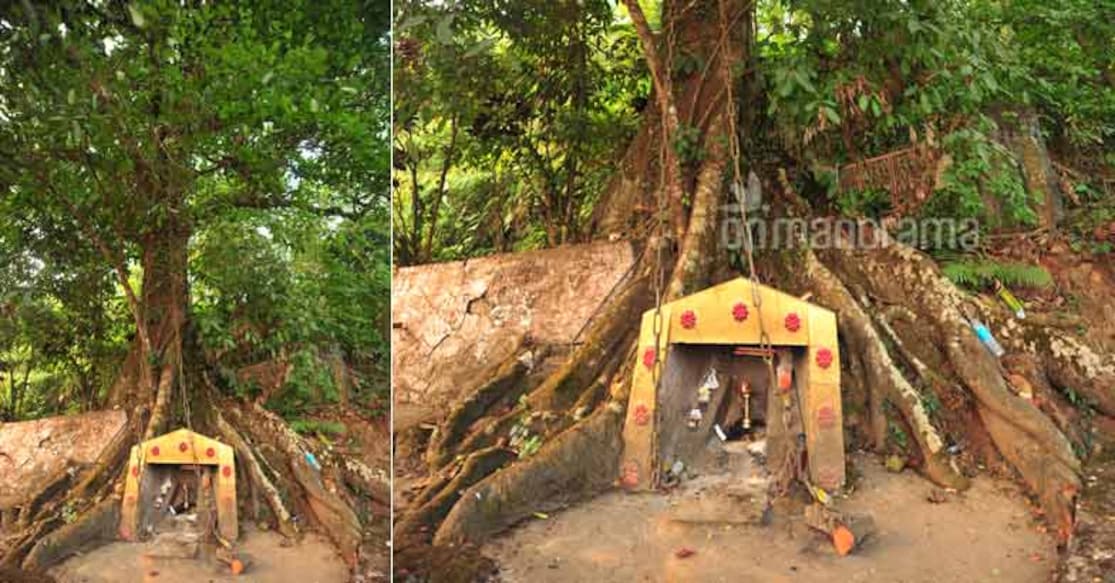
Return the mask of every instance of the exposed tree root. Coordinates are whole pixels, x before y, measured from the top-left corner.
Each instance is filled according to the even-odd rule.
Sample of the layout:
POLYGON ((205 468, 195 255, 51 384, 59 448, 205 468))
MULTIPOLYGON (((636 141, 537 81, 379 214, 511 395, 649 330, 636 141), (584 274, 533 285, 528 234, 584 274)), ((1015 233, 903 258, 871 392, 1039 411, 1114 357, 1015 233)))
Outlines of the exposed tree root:
POLYGON ((173 389, 180 378, 176 373, 174 362, 181 362, 181 344, 179 340, 173 347, 173 352, 163 357, 171 359, 161 367, 158 383, 150 418, 143 433, 143 440, 148 440, 163 433, 167 422, 167 414, 173 389))
POLYGON ((263 496, 275 519, 277 530, 286 537, 294 537, 297 533, 297 528, 279 490, 268 477, 254 451, 241 434, 226 421, 223 415, 217 413, 217 428, 222 439, 234 448, 240 467, 247 472, 240 474, 247 478, 251 489, 254 494, 263 496))
POLYGON ((435 545, 480 541, 528 517, 534 512, 554 509, 600 492, 613 485, 618 473, 621 431, 623 419, 622 406, 609 405, 601 408, 587 418, 557 436, 534 455, 506 468, 466 490, 439 528, 434 539, 435 545))
POLYGON ((43 570, 70 556, 75 552, 115 539, 120 517, 120 500, 114 497, 103 500, 85 512, 73 522, 65 525, 39 539, 22 563, 22 568, 29 571, 38 571, 43 570))
POLYGON ((419 500, 415 500, 415 504, 419 504, 415 509, 407 513, 405 521, 399 524, 398 529, 403 532, 415 532, 432 528, 445 517, 467 489, 512 461, 516 456, 513 451, 500 447, 491 447, 473 453, 464 460, 452 475, 438 487, 425 489, 428 494, 419 500))
POLYGON ((1034 349, 1044 356, 1044 366, 1051 381, 1062 390, 1074 389, 1088 399, 1096 410, 1107 416, 1115 416, 1115 361, 1111 358, 1104 359, 1091 348, 1078 339, 1056 328, 1047 327, 1028 330, 1026 336, 1029 341, 1034 343, 1034 349))
POLYGON ((84 537, 88 530, 83 527, 88 521, 103 521, 103 516, 93 512, 107 500, 115 500, 119 506, 119 498, 114 496, 115 486, 122 478, 130 445, 137 440, 140 423, 132 417, 92 465, 82 468, 61 468, 21 510, 17 523, 18 536, 9 546, 0 564, 11 567, 22 566, 26 569, 33 570, 49 567, 49 561, 65 557, 73 551, 110 537, 84 537), (56 537, 50 538, 54 531, 67 526, 74 526, 56 537), (72 540, 76 546, 68 553, 65 545, 72 540), (42 546, 47 539, 51 542, 49 552, 42 546))
MULTIPOLYGON (((884 413, 881 404, 884 399, 893 404, 913 431, 914 440, 925 463, 925 476, 946 487, 967 488, 968 482, 949 462, 943 438, 933 424, 917 390, 909 383, 895 364, 870 318, 844 285, 811 251, 807 251, 805 271, 810 280, 818 303, 837 312, 842 337, 848 344, 848 351, 859 358, 866 376, 864 384, 869 389, 869 401, 880 406, 872 406, 872 417, 884 413)), ((885 419, 872 418, 871 425, 885 423, 885 419)))
POLYGON ((382 506, 389 507, 391 503, 391 480, 389 472, 371 467, 356 459, 346 457, 338 461, 345 483, 369 499, 382 506))
POLYGON ((313 518, 319 523, 350 565, 355 565, 358 558, 358 549, 362 535, 361 522, 350 504, 338 490, 344 484, 332 468, 314 468, 305 456, 309 450, 302 438, 287 426, 284 421, 257 404, 247 404, 240 408, 228 408, 229 418, 258 444, 264 444, 278 451, 286 464, 282 471, 288 472, 300 489, 300 495, 304 496, 313 518))
POLYGON ((126 462, 131 446, 139 441, 139 436, 143 422, 143 408, 137 408, 136 412, 130 415, 124 429, 117 434, 101 454, 93 466, 80 473, 73 491, 68 495, 72 499, 81 499, 95 497, 112 485, 114 480, 122 477, 126 462))
POLYGON ((728 162, 725 143, 728 130, 725 120, 729 113, 727 104, 719 104, 710 129, 711 134, 706 139, 706 158, 697 177, 689 226, 681 242, 677 263, 673 270, 667 289, 665 301, 671 301, 708 286, 713 266, 721 256, 716 250, 718 230, 719 200, 722 191, 724 172, 728 162))
POLYGON ((583 342, 565 364, 547 378, 528 398, 532 410, 566 411, 575 404, 585 390, 589 387, 626 347, 633 339, 644 311, 651 307, 650 278, 645 261, 643 267, 597 319, 590 328, 583 342))
POLYGON ((1088 437, 1088 428, 1084 426, 1082 414, 1051 384, 1046 369, 1036 355, 1025 352, 1012 352, 1003 357, 1003 364, 1011 374, 1008 378, 1015 389, 1022 391, 1029 389, 1032 393, 1032 400, 1057 426, 1073 445, 1075 451, 1087 451, 1088 437))
POLYGON ((444 466, 451 461, 456 454, 457 449, 469 429, 474 423, 492 410, 493 406, 500 402, 512 404, 527 390, 523 383, 537 357, 533 351, 515 354, 497 366, 484 383, 469 396, 453 408, 444 422, 440 424, 431 437, 425 460, 434 471, 444 466))
POLYGON ((900 243, 881 248, 858 252, 839 252, 831 254, 832 264, 844 279, 859 282, 875 297, 907 306, 918 314, 920 342, 905 342, 923 360, 927 355, 919 351, 934 351, 933 359, 941 359, 957 379, 975 398, 978 414, 995 446, 1039 499, 1049 521, 1064 542, 1072 533, 1074 500, 1080 486, 1079 477, 1080 463, 1066 437, 1052 420, 1030 402, 1016 395, 1009 389, 999 362, 983 347, 964 318, 964 311, 978 308, 942 276, 934 261, 900 243))

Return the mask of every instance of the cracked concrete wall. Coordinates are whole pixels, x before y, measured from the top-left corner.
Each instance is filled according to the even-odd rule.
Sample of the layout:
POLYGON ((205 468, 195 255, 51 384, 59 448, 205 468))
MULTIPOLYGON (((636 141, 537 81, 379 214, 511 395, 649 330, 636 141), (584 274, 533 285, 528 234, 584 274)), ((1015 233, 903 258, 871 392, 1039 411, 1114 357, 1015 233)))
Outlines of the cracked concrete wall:
POLYGON ((29 421, 0 424, 0 509, 19 505, 30 495, 37 494, 49 478, 61 470, 72 466, 92 464, 118 433, 124 429, 127 418, 122 410, 110 410, 76 415, 52 417, 29 421))
POLYGON ((400 268, 394 273, 392 300, 393 313, 392 346, 395 404, 444 413, 453 402, 475 388, 485 374, 529 341, 538 344, 569 344, 630 269, 637 256, 629 242, 569 246, 546 250, 491 256, 464 261, 400 268))

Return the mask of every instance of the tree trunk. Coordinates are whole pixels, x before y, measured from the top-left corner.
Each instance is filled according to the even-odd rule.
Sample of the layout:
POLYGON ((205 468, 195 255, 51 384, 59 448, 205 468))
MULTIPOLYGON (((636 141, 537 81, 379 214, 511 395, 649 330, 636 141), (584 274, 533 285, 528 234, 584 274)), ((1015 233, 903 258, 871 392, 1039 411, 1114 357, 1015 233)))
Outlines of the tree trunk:
MULTIPOLYGON (((557 507, 606 490, 619 478, 620 432, 626 407, 638 314, 661 296, 666 302, 734 275, 727 252, 715 245, 720 208, 727 200, 724 177, 738 150, 726 147, 737 111, 731 97, 737 65, 747 60, 748 48, 734 22, 750 27, 753 3, 699 0, 681 10, 667 51, 684 51, 707 59, 703 72, 674 80, 635 2, 628 2, 658 92, 656 108, 650 109, 595 211, 592 226, 598 236, 654 231, 657 219, 637 210, 663 207, 661 196, 672 197, 669 157, 660 154, 682 124, 697 130, 702 156, 688 165, 678 165, 687 210, 679 230, 651 237, 631 280, 590 326, 583 342, 562 366, 537 386, 525 387, 511 364, 478 383, 478 391, 440 427, 429 460, 435 474, 410 510, 398 518, 399 566, 414 574, 424 572, 417 546, 430 545, 429 556, 441 556, 438 547, 460 549, 462 543, 479 544, 542 509, 557 507), (544 443, 536 453, 511 460, 501 448, 524 426, 544 443), (525 404, 506 413, 482 405, 499 400, 498 390, 526 394, 525 404), (720 44, 710 32, 728 20, 729 42, 720 44)), ((1034 493, 1061 543, 1072 535, 1081 464, 1066 433, 1075 421, 1058 402, 1054 417, 1012 392, 1000 362, 981 345, 964 314, 973 309, 984 322, 993 320, 993 311, 979 305, 945 278, 929 256, 895 243, 889 247, 818 252, 783 249, 762 258, 770 273, 780 273, 787 292, 812 294, 815 302, 838 312, 842 356, 850 361, 842 371, 843 398, 865 404, 866 411, 845 420, 875 451, 905 450, 929 480, 962 490, 986 458, 1000 461, 1034 493), (887 443, 891 430, 913 433, 907 444, 887 443), (966 452, 962 445, 984 443, 983 451, 966 452)), ((1115 411, 1108 380, 1115 378, 1115 368, 1076 338, 1032 322, 1011 349, 1024 354, 1059 390, 1071 386, 1089 396, 1100 412, 1115 411)), ((809 209, 781 172, 785 212, 809 209)))
MULTIPOLYGON (((734 115, 725 72, 734 71, 746 50, 740 43, 741 31, 733 27, 725 47, 706 31, 718 29, 719 1, 703 0, 678 12, 676 22, 665 24, 676 44, 665 51, 684 50, 708 58, 705 69, 675 81, 644 19, 635 23, 650 66, 656 73, 657 106, 644 114, 643 125, 595 214, 592 227, 597 235, 643 227, 637 208, 668 208, 667 228, 648 241, 637 266, 583 336, 584 341, 562 366, 537 386, 524 388, 512 362, 477 384, 479 393, 465 402, 485 404, 498 397, 490 394, 494 387, 526 392, 525 405, 477 418, 478 406, 454 412, 436 435, 465 437, 451 445, 440 437, 434 440, 430 460, 438 471, 411 511, 398 518, 396 540, 407 548, 397 553, 403 569, 423 573, 426 566, 410 562, 437 553, 437 545, 427 553, 414 552, 414 546, 479 542, 541 509, 552 508, 596 494, 614 484, 618 474, 621 430, 640 313, 653 306, 656 295, 665 301, 708 285, 713 271, 727 259, 715 246, 725 171, 729 162, 729 116, 734 115), (510 462, 498 451, 510 429, 525 422, 544 444, 538 452, 510 462), (670 139, 684 123, 699 130, 698 159, 682 168, 670 139), (463 461, 457 465, 446 465, 455 457, 463 461)), ((724 0, 730 20, 737 24, 753 10, 751 3, 724 0)), ((627 2, 634 19, 639 17, 638 6, 627 2)))
POLYGON ((321 527, 337 545, 350 565, 358 560, 362 526, 343 483, 350 477, 384 500, 389 487, 371 471, 321 455, 321 469, 311 466, 305 456, 309 447, 276 416, 251 403, 223 401, 213 380, 217 377, 190 328, 187 253, 190 230, 186 224, 170 219, 165 226, 141 238, 143 278, 138 304, 149 347, 137 337, 110 392, 107 405, 131 411, 127 427, 92 466, 65 480, 64 487, 49 488, 23 519, 25 528, 1 564, 42 570, 82 549, 114 538, 128 451, 135 443, 166 433, 172 422, 221 439, 235 448, 238 472, 247 489, 262 494, 271 511, 270 520, 276 530, 291 537, 297 533, 291 508, 304 509, 310 524, 321 527), (63 507, 78 511, 77 519, 59 529, 63 507), (175 402, 184 406, 180 416, 172 410, 175 402))

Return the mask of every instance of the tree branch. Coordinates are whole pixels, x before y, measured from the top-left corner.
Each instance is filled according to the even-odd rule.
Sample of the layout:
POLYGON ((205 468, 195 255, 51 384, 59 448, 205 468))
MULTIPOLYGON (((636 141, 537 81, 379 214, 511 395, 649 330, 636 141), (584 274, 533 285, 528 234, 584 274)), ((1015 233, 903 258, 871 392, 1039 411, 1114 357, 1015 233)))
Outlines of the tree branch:
POLYGON ((112 267, 119 283, 123 289, 130 309, 133 315, 137 329, 137 334, 141 342, 143 354, 149 354, 151 347, 149 336, 140 301, 129 280, 124 259, 115 255, 111 249, 92 227, 77 207, 67 198, 59 194, 51 185, 46 186, 55 198, 63 200, 77 221, 80 228, 90 240, 101 255, 112 267))
POLYGON ((679 240, 686 230, 686 220, 684 210, 684 189, 682 185, 680 167, 673 146, 679 123, 670 74, 658 53, 653 35, 643 12, 637 0, 624 0, 643 49, 645 59, 650 70, 662 120, 662 138, 665 161, 664 187, 666 191, 675 234, 679 240))

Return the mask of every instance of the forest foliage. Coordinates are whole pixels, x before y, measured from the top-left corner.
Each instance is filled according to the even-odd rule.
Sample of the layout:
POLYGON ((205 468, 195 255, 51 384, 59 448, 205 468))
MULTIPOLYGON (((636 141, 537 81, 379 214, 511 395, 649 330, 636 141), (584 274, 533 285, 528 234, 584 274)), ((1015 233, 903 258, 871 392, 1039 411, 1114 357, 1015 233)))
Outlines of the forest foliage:
MULTIPOLYGON (((1082 0, 1050 3, 1026 0, 761 0, 757 2, 753 53, 739 82, 756 86, 759 91, 737 91, 743 122, 739 130, 748 163, 760 164, 772 150, 804 172, 803 193, 829 212, 861 215, 871 193, 838 191, 839 167, 913 145, 932 148, 949 156, 925 215, 983 219, 992 226, 1035 225, 1035 193, 1028 191, 1016 158, 1003 143, 1003 132, 1020 131, 1020 119, 1033 117, 1056 160, 1084 175, 1073 187, 1092 203, 1110 189, 1115 127, 1115 4, 1082 0)), ((650 81, 629 17, 618 2, 475 2, 396 2, 395 247, 400 263, 414 264, 593 239, 589 218, 652 98, 650 81)), ((669 54, 671 74, 679 77, 703 69, 709 55, 669 54)), ((681 126, 672 144, 682 161, 701 157, 692 128, 681 126)), ((659 2, 641 2, 660 38, 659 2)))
POLYGON ((337 398, 325 357, 340 356, 354 373, 361 402, 386 401, 388 392, 389 202, 389 13, 379 2, 304 2, 205 3, 147 0, 140 2, 79 2, 7 3, 0 11, 0 382, 0 418, 9 419, 100 407, 137 332, 127 289, 142 297, 143 266, 154 240, 171 231, 185 235, 190 327, 213 365, 227 371, 228 390, 236 390, 235 369, 277 357, 296 362, 281 410, 337 398))

